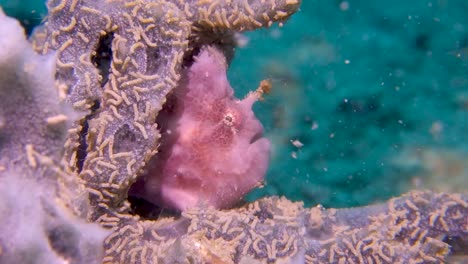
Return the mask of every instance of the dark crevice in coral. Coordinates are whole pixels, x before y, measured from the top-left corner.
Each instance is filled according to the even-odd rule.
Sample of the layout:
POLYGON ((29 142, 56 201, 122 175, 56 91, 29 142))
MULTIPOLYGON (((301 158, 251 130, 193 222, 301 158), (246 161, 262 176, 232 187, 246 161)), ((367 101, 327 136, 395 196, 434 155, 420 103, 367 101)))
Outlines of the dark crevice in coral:
POLYGON ((81 122, 81 129, 79 133, 79 145, 77 149, 77 154, 76 165, 77 171, 79 174, 82 170, 87 154, 87 148, 88 146, 87 141, 87 137, 89 128, 89 124, 88 121, 95 116, 96 112, 100 107, 100 103, 96 100, 92 106, 90 110, 91 110, 91 113, 85 116, 85 117, 81 122))
POLYGON ((2 128, 0 126, 0 151, 4 146, 4 144, 5 146, 8 141, 9 143, 9 139, 7 137, 6 132, 5 134, 3 130, 2 132, 2 128))
POLYGON ((180 213, 160 207, 149 202, 144 199, 137 197, 129 195, 128 200, 130 204, 131 211, 130 212, 131 214, 140 216, 142 219, 151 220, 156 220, 161 217, 178 216, 180 215, 180 213))
POLYGON ((260 210, 254 213, 254 216, 256 216, 262 224, 265 220, 269 219, 273 219, 273 215, 271 211, 262 204, 260 210))
MULTIPOLYGON (((175 132, 172 133, 172 138, 167 132, 167 128, 169 120, 178 118, 181 113, 177 113, 177 95, 180 91, 177 89, 167 96, 167 99, 157 117, 156 121, 161 137, 159 141, 158 153, 148 162, 142 173, 132 185, 129 190, 128 195, 128 200, 131 206, 131 213, 139 216, 144 219, 148 219, 152 220, 157 219, 162 215, 177 215, 178 213, 161 207, 150 202, 140 197, 145 189, 145 174, 149 171, 153 171, 157 168, 159 163, 164 161, 172 150, 175 138, 175 132)), ((115 152, 122 152, 129 151, 133 145, 132 142, 136 140, 135 135, 131 132, 129 127, 126 124, 117 131, 114 141, 120 143, 114 146, 115 152)))
MULTIPOLYGON (((157 48, 152 48, 148 47, 146 50, 146 65, 147 63, 146 70, 146 74, 149 75, 153 75, 157 73, 161 64, 160 61, 160 50, 157 48)), ((165 51, 164 54, 166 54, 165 51)))
POLYGON ((83 121, 81 125, 81 128, 79 136, 79 145, 77 149, 77 154, 76 165, 77 171, 79 174, 82 170, 83 166, 87 153, 87 149, 86 136, 87 136, 89 127, 88 122, 88 115, 83 121))
POLYGON ((466 249, 468 248, 468 242, 467 238, 463 239, 465 238, 458 236, 448 236, 442 240, 446 243, 451 246, 450 247, 451 255, 467 255, 466 249))
POLYGON ((234 57, 235 48, 237 45, 237 40, 235 36, 232 32, 213 32, 210 30, 199 32, 190 38, 189 43, 190 50, 184 54, 182 66, 184 68, 188 68, 194 63, 194 58, 198 55, 200 51, 203 46, 214 46, 221 50, 225 56, 228 64, 231 62, 234 57))
POLYGON ((182 67, 186 69, 190 68, 190 67, 193 63, 194 62, 194 58, 198 55, 200 51, 200 47, 193 47, 190 51, 185 53, 183 59, 182 67))
POLYGON ((108 81, 111 68, 110 68, 112 60, 112 42, 114 38, 114 33, 110 32, 100 37, 96 50, 92 56, 91 55, 91 60, 93 64, 99 71, 101 77, 100 82, 101 87, 104 87, 108 81))
POLYGON ((58 255, 66 258, 67 259, 75 259, 79 258, 79 252, 77 247, 74 246, 78 244, 79 239, 76 234, 72 229, 71 231, 69 226, 57 226, 47 231, 47 236, 49 243, 51 247, 58 255))

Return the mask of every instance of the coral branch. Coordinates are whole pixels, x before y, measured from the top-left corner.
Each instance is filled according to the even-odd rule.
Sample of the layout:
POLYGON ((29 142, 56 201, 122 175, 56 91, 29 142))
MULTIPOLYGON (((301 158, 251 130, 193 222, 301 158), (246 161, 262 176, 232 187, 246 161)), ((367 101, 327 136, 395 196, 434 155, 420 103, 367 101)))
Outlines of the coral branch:
POLYGON ((392 199, 384 204, 348 209, 303 208, 302 203, 294 203, 282 198, 266 198, 237 209, 222 211, 211 209, 197 209, 186 211, 180 219, 163 218, 155 222, 148 221, 138 222, 131 228, 120 229, 106 241, 107 246, 105 262, 110 263, 115 261, 130 262, 137 259, 139 263, 187 263, 191 260, 196 263, 440 263, 446 262, 449 254, 456 254, 457 243, 466 245, 468 241, 468 197, 464 195, 435 194, 428 192, 413 192, 401 197, 392 199), (120 245, 119 249, 111 245, 120 245))

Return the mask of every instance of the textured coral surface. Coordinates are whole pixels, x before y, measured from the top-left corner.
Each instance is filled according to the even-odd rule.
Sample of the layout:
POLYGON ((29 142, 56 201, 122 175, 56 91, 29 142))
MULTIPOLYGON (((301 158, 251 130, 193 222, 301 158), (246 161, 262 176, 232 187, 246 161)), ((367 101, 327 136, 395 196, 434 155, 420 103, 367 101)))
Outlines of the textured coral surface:
MULTIPOLYGON (((76 115, 66 103, 61 103, 54 87, 55 55, 41 56, 34 53, 31 46, 27 41, 22 28, 16 20, 6 17, 0 8, 0 162, 0 263, 100 263, 103 256, 102 242, 109 232, 96 224, 90 223, 73 215, 68 205, 70 192, 63 188, 66 181, 68 186, 75 186, 75 193, 81 190, 78 180, 62 173, 59 164, 67 129, 76 115)), ((86 199, 74 199, 73 204, 87 207, 86 199)))
POLYGON ((59 1, 53 0, 48 2, 49 15, 46 23, 34 33, 33 46, 42 54, 57 50, 57 77, 59 93, 78 110, 84 111, 86 115, 70 129, 65 148, 64 163, 68 164, 66 172, 75 174, 84 181, 87 190, 91 193, 90 200, 94 209, 86 213, 89 220, 103 222, 110 226, 116 225, 121 213, 127 213, 129 209, 126 199, 127 191, 145 165, 156 152, 160 135, 156 123, 156 117, 171 90, 177 86, 185 60, 189 60, 193 51, 207 42, 216 43, 223 47, 230 47, 224 43, 235 32, 271 25, 274 21, 284 21, 300 6, 297 0, 259 1, 177 1, 59 1))
POLYGON ((120 229, 106 240, 108 256, 104 260, 105 264, 117 261, 135 263, 379 263, 445 263, 448 253, 464 255, 468 239, 468 197, 464 195, 435 194, 428 192, 413 192, 398 198, 392 199, 385 204, 349 209, 326 209, 322 207, 304 208, 302 203, 294 203, 282 198, 266 198, 233 210, 195 209, 187 211, 179 218, 161 218, 157 221, 140 221, 133 226, 120 229))

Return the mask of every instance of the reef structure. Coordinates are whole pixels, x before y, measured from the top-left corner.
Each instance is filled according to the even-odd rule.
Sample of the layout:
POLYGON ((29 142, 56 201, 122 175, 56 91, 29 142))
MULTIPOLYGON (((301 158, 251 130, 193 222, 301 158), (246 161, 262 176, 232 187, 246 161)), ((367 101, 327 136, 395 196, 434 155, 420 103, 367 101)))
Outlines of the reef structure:
POLYGON ((156 153, 160 135, 156 122, 157 113, 161 110, 167 95, 179 82, 184 60, 189 60, 197 48, 209 42, 228 49, 234 33, 270 25, 274 22, 284 21, 298 9, 300 2, 295 0, 249 1, 67 1, 48 1, 49 14, 45 24, 34 33, 33 42, 34 49, 42 54, 57 51, 57 69, 56 76, 59 93, 63 99, 72 104, 76 110, 86 112, 85 116, 70 129, 66 143, 63 163, 67 173, 77 174, 89 191, 92 208, 90 212, 78 212, 91 221, 97 221, 108 227, 117 226, 122 215, 130 210, 126 199, 127 191, 147 162, 156 153))
POLYGON ((33 51, 30 43, 26 40, 23 29, 17 20, 6 17, 0 8, 0 166, 0 263, 76 263, 101 263, 104 254, 103 241, 111 233, 97 224, 88 222, 74 214, 71 208, 78 204, 88 208, 88 198, 81 182, 73 175, 64 173, 60 165, 60 161, 68 129, 79 116, 66 102, 61 102, 55 88, 54 74, 55 70, 55 55, 40 56, 33 51), (83 196, 74 196, 72 202, 65 186, 74 188, 74 192, 83 196))
MULTIPOLYGON (((127 198, 128 190, 158 150, 160 134, 156 121, 169 93, 176 87, 198 50, 205 45, 216 45, 227 53, 232 49, 234 33, 266 26, 285 20, 299 8, 299 0, 128 1, 52 0, 48 2, 49 16, 44 25, 37 29, 31 39, 33 48, 42 56, 32 54, 28 47, 17 51, 25 53, 24 58, 33 57, 46 60, 36 65, 48 78, 39 86, 33 82, 41 79, 41 75, 21 74, 5 70, 0 77, 0 155, 0 184, 2 191, 17 183, 19 174, 25 175, 28 183, 19 185, 32 190, 41 189, 41 201, 55 201, 59 204, 40 202, 47 219, 54 219, 52 227, 36 233, 39 243, 50 251, 57 263, 363 263, 444 263, 450 255, 465 254, 468 242, 468 196, 459 194, 436 194, 428 192, 414 192, 380 205, 349 209, 303 208, 302 204, 275 197, 262 199, 238 208, 220 211, 210 207, 189 209, 180 215, 166 216, 153 220, 133 214, 127 198), (92 230, 97 236, 78 236, 84 230, 92 230), (19 77, 19 82, 11 82, 12 73, 19 77)), ((0 236, 0 260, 20 263, 33 247, 20 244, 13 250, 7 237, 0 236)), ((7 51, 1 51, 0 68, 25 73, 29 64, 12 64, 7 51)), ((14 204, 16 196, 5 195, 1 205, 14 204)), ((25 41, 19 32, 11 43, 25 41)), ((0 34, 11 34, 2 28, 0 34)), ((13 218, 25 216, 12 214, 13 218)))
POLYGON ((132 263, 306 263, 446 263, 448 255, 466 255, 466 243, 468 239, 468 197, 464 195, 452 195, 415 191, 401 197, 392 199, 384 204, 348 209, 326 209, 320 206, 305 209, 302 203, 295 203, 279 197, 265 198, 242 207, 230 210, 196 209, 185 211, 179 219, 163 218, 156 222, 142 221, 132 228, 125 228, 107 238, 106 245, 115 245, 107 251, 106 263, 124 259, 132 263), (120 245, 133 244, 124 254, 114 251, 120 245), (151 252, 156 252, 158 258, 149 260, 151 252))

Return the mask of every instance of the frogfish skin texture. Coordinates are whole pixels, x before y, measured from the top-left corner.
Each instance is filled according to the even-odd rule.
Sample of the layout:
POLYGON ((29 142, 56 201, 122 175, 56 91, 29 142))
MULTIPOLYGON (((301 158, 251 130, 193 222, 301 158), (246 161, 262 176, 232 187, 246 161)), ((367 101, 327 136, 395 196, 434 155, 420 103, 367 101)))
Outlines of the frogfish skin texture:
POLYGON ((214 47, 206 47, 200 51, 182 83, 174 92, 158 119, 162 135, 160 150, 143 178, 142 196, 147 200, 157 205, 182 211, 194 206, 213 206, 217 208, 226 208, 239 202, 243 196, 262 182, 269 163, 270 143, 266 138, 262 138, 263 128, 261 124, 256 118, 251 108, 261 95, 261 92, 251 92, 242 100, 236 99, 228 82, 226 74, 227 65, 223 54, 214 47))

